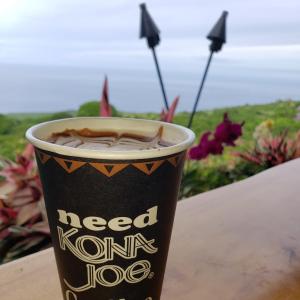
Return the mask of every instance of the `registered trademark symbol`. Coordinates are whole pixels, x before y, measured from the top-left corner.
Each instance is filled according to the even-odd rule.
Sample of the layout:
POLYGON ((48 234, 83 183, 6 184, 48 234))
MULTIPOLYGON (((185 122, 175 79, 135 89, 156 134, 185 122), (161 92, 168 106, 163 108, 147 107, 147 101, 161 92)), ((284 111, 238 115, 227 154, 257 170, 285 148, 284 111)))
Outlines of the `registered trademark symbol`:
MULTIPOLYGON (((154 272, 152 272, 148 275, 148 279, 152 279, 154 276, 154 272)), ((148 299, 149 298, 145 299, 148 300, 148 299)), ((150 297, 149 299, 151 299, 150 297)))

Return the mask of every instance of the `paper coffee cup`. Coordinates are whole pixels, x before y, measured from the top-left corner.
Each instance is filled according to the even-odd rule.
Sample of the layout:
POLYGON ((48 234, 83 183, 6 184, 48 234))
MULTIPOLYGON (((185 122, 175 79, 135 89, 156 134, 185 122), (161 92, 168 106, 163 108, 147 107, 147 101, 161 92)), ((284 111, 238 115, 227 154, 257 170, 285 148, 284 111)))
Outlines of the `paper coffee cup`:
POLYGON ((194 139, 193 131, 177 125, 147 120, 116 118, 74 118, 43 123, 30 128, 25 135, 35 148, 37 161, 41 178, 58 270, 64 299, 69 300, 159 300, 162 286, 183 165, 187 148, 191 145, 194 139), (100 151, 67 147, 49 143, 47 139, 52 133, 72 129, 88 128, 94 130, 113 131, 152 136, 157 132, 160 126, 163 126, 163 140, 173 142, 173 146, 151 150, 109 151, 100 151))

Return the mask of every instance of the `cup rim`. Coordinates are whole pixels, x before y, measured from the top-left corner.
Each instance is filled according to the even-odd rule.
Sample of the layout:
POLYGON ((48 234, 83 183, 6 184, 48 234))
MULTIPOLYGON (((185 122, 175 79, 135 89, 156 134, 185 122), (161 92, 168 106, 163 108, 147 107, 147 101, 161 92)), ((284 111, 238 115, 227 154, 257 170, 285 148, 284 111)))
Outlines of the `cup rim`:
POLYGON ((29 142, 39 149, 66 156, 97 159, 120 160, 134 160, 154 158, 168 156, 187 150, 193 143, 195 138, 195 135, 193 131, 180 125, 153 120, 116 117, 76 117, 72 118, 62 119, 40 123, 31 127, 27 130, 25 135, 29 142), (172 146, 161 148, 145 150, 109 151, 105 151, 89 149, 75 148, 51 143, 41 139, 36 136, 36 132, 40 129, 50 125, 68 122, 78 122, 86 120, 96 120, 96 119, 102 122, 105 120, 109 121, 130 122, 135 123, 141 122, 164 127, 170 130, 174 130, 184 135, 185 137, 182 141, 172 146))

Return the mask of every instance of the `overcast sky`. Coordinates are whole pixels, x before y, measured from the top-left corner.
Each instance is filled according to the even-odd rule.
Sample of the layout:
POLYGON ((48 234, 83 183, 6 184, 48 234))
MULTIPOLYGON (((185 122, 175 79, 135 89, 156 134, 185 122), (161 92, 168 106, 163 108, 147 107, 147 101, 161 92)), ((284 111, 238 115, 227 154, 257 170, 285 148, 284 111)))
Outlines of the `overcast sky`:
MULTIPOLYGON (((229 10, 228 29, 228 42, 221 53, 217 54, 210 77, 215 79, 213 87, 218 88, 218 77, 220 85, 224 84, 224 79, 231 70, 234 75, 231 79, 246 85, 247 81, 260 80, 260 74, 265 74, 269 79, 279 74, 284 77, 294 75, 289 79, 299 83, 300 65, 300 0, 253 0, 249 1, 233 0, 228 1, 212 0, 174 0, 170 1, 150 0, 146 4, 162 33, 161 37, 162 41, 157 49, 165 79, 169 82, 172 98, 174 86, 189 77, 184 74, 195 74, 195 79, 201 76, 208 53, 208 41, 204 38, 224 9, 229 10), (247 73, 252 74, 250 78, 244 78, 247 73)), ((152 58, 144 42, 138 39, 140 11, 138 5, 140 1, 128 0, 0 0, 0 65, 29 65, 58 67, 57 75, 59 78, 59 67, 67 66, 98 69, 99 74, 110 73, 115 81, 115 95, 121 96, 121 91, 118 92, 117 74, 141 74, 154 71, 152 58)), ((192 95, 196 94, 198 81, 191 81, 192 95)), ((297 96, 297 84, 290 94, 277 96, 297 96)), ((19 110, 17 101, 12 108, 2 109, 4 111, 19 110)), ((27 91, 34 86, 27 83, 27 91)), ((2 68, 1 78, 6 78, 2 68)), ((85 100, 75 99, 76 104, 85 100)), ((66 108, 73 108, 66 101, 66 108)), ((282 78, 277 78, 276 86, 282 78)), ((21 79, 16 75, 16 81, 21 79)), ((48 110, 54 109, 49 105, 48 110)), ((93 96, 87 93, 86 97, 93 96)), ((0 103, 4 104, 2 97, 0 103)), ((194 101, 190 98, 187 102, 194 101)), ((79 97, 85 97, 84 93, 79 97)))

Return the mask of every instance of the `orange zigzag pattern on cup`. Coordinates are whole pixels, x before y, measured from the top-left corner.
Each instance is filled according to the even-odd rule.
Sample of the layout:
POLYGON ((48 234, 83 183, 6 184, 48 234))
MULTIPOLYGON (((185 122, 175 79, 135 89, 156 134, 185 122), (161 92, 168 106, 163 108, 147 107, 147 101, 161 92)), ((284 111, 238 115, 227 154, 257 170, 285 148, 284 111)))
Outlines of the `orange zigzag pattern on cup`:
POLYGON ((70 174, 85 165, 88 164, 94 168, 107 177, 111 177, 115 175, 129 166, 133 166, 147 175, 150 175, 156 171, 161 165, 167 161, 173 166, 177 167, 181 160, 183 159, 184 155, 180 154, 163 160, 159 160, 146 162, 124 163, 106 163, 90 162, 86 162, 75 160, 66 159, 53 156, 51 156, 37 149, 37 157, 43 165, 45 164, 52 158, 66 171, 70 174))
POLYGON ((119 172, 128 166, 129 164, 122 163, 118 164, 114 164, 96 163, 89 163, 89 164, 108 177, 111 177, 119 172))

